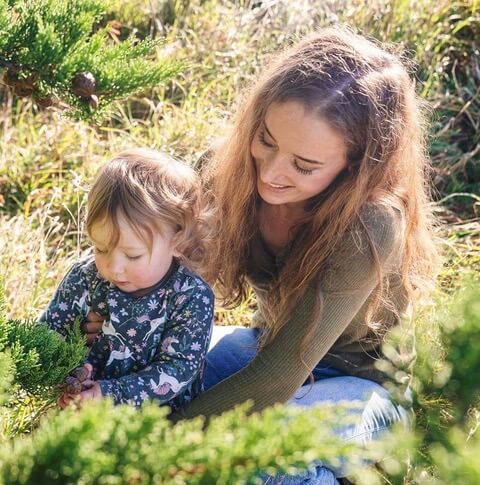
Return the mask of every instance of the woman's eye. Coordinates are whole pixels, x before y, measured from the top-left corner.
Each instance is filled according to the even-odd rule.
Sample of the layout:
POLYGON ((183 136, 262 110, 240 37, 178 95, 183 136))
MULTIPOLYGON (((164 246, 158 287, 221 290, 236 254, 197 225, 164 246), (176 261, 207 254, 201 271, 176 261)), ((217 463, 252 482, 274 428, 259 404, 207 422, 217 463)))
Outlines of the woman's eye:
POLYGON ((298 164, 297 160, 294 160, 294 168, 300 173, 304 175, 310 175, 314 172, 313 171, 312 169, 306 169, 302 167, 298 164))
POLYGON ((259 133, 259 139, 261 143, 265 146, 269 148, 274 148, 274 145, 266 141, 265 135, 266 135, 265 131, 263 130, 262 129, 259 133))
POLYGON ((98 254, 105 254, 108 252, 105 250, 100 250, 99 248, 95 247, 94 250, 95 253, 98 254))

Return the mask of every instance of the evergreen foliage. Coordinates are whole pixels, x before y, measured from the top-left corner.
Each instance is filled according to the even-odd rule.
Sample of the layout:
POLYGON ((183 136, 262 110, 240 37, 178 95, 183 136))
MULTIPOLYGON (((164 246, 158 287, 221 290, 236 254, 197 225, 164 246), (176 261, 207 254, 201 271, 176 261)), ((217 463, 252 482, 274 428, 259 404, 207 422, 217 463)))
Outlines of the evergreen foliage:
MULTIPOLYGON (((448 240, 452 257, 444 271, 443 285, 453 297, 468 283, 457 279, 460 271, 479 271, 478 222, 472 219, 461 224, 456 215, 445 211, 445 202, 456 211, 478 218, 479 156, 479 66, 480 12, 478 0, 339 2, 235 2, 216 0, 166 1, 116 0, 106 7, 107 19, 120 19, 121 38, 135 46, 143 45, 128 37, 129 31, 143 36, 155 30, 177 39, 175 56, 190 67, 178 83, 167 84, 144 98, 131 99, 120 114, 114 129, 107 133, 50 113, 32 111, 30 101, 10 96, 11 89, 0 86, 0 99, 5 102, 0 115, 0 155, 4 166, 0 171, 0 202, 2 213, 2 272, 9 281, 9 311, 20 318, 37 313, 54 290, 55 278, 68 268, 81 226, 79 217, 84 191, 76 180, 90 179, 87 164, 132 144, 166 148, 185 160, 196 160, 222 130, 240 90, 260 73, 265 65, 264 54, 284 46, 288 40, 306 34, 318 26, 341 22, 383 41, 399 42, 418 64, 415 72, 422 94, 434 109, 430 153, 433 159, 435 184, 444 198, 440 210, 449 217, 448 240), (169 4, 173 8, 166 18, 157 6, 169 4), (54 254, 54 269, 45 263, 54 254)), ((200 424, 182 423, 170 429, 161 409, 134 411, 99 403, 79 412, 58 413, 42 402, 40 389, 33 384, 34 396, 21 389, 25 382, 39 377, 42 366, 57 362, 55 355, 41 363, 43 352, 35 352, 36 342, 49 347, 40 337, 25 337, 30 329, 7 331, 23 322, 0 325, 0 405, 0 426, 4 439, 14 437, 0 445, 0 483, 124 483, 128 482, 195 483, 251 483, 255 467, 262 469, 270 463, 292 463, 342 452, 325 440, 313 443, 321 449, 309 452, 300 448, 321 425, 316 420, 292 438, 291 448, 276 445, 269 433, 279 433, 278 427, 259 424, 262 435, 252 433, 239 410, 228 432, 219 425, 206 442, 200 424), (31 359, 16 375, 11 346, 17 347, 16 360, 31 359), (252 439, 236 439, 239 432, 245 432, 252 439), (159 439, 174 435, 171 444, 159 439), (210 459, 219 470, 209 468, 210 459), (39 416, 44 421, 37 430, 39 416)), ((397 430, 379 445, 378 457, 391 456, 382 462, 383 471, 362 468, 354 483, 480 484, 478 413, 475 407, 478 388, 479 293, 473 293, 456 311, 446 311, 444 299, 440 299, 433 320, 429 314, 417 320, 418 356, 413 389, 416 420, 414 431, 397 430), (432 328, 438 325, 441 330, 440 342, 432 328)), ((121 72, 122 82, 129 83, 130 66, 122 70, 106 52, 117 43, 110 39, 112 31, 93 1, 0 0, 0 75, 13 67, 10 54, 26 60, 30 49, 45 59, 53 55, 64 60, 57 71, 47 65, 37 78, 35 100, 50 92, 72 106, 77 117, 99 116, 109 93, 107 86, 96 111, 71 91, 73 78, 82 71, 93 74, 96 84, 121 72), (78 8, 83 14, 69 17, 64 26, 49 13, 49 31, 38 10, 43 6, 61 12, 62 8, 78 8), (12 50, 17 22, 22 22, 32 43, 16 54, 12 50), (62 58, 62 43, 55 40, 53 25, 67 32, 68 55, 62 58), (31 27, 17 14, 23 6, 35 6, 37 17, 22 9, 31 27), (75 32, 82 32, 84 42, 73 43, 75 32), (77 31, 68 28, 72 21, 77 31)), ((389 361, 383 364, 397 383, 402 383, 406 374, 392 347, 386 351, 389 361)), ((255 306, 251 304, 219 317, 221 321, 237 324, 249 321, 255 306)), ((32 75, 29 66, 23 66, 17 76, 25 81, 32 75)), ((137 52, 147 64, 154 51, 137 52)), ((47 394, 56 388, 44 387, 47 394)))
POLYGON ((187 484, 230 484, 257 483, 260 471, 273 473, 305 467, 314 459, 335 463, 340 458, 353 453, 354 445, 338 442, 322 423, 339 424, 338 412, 326 407, 306 411, 299 408, 287 408, 280 406, 267 410, 260 415, 245 416, 245 405, 212 420, 204 431, 202 419, 197 419, 173 425, 165 418, 167 409, 150 404, 144 405, 140 410, 124 405, 114 407, 108 400, 88 404, 79 413, 70 409, 44 420, 33 435, 7 443, 0 450, 0 482, 6 484, 115 484, 138 483, 187 484))
POLYGON ((362 470, 358 475, 355 483, 370 485, 383 483, 388 476, 388 483, 395 485, 410 483, 446 485, 460 483, 469 485, 480 483, 480 465, 474 457, 480 453, 480 435, 477 430, 480 423, 480 414, 477 409, 480 390, 478 375, 480 356, 477 346, 480 336, 480 297, 479 282, 477 277, 474 281, 464 280, 464 289, 458 293, 446 312, 438 305, 436 311, 440 318, 441 347, 444 351, 441 367, 432 357, 432 346, 429 341, 417 345, 418 361, 414 375, 413 387, 414 407, 417 416, 416 425, 412 430, 398 430, 376 445, 378 457, 391 456, 383 463, 384 473, 379 475, 372 470, 362 470))
POLYGON ((40 325, 33 321, 8 320, 5 315, 2 290, 0 294, 0 357, 4 366, 10 367, 13 371, 13 378, 11 383, 15 389, 23 391, 32 396, 40 396, 45 399, 55 399, 59 395, 64 379, 84 358, 87 352, 84 338, 77 323, 66 339, 50 329, 45 325, 40 325))
POLYGON ((14 374, 14 366, 11 358, 9 354, 3 351, 0 355, 0 406, 8 399, 9 393, 11 389, 11 384, 13 380, 14 374))
POLYGON ((105 116, 112 102, 126 97, 142 89, 155 86, 169 79, 182 69, 182 65, 166 58, 159 60, 152 57, 163 42, 159 39, 136 39, 133 35, 123 42, 114 41, 109 35, 109 26, 100 27, 99 23, 106 13, 108 2, 104 0, 23 0, 11 2, 0 0, 0 68, 5 68, 3 82, 13 88, 18 96, 33 96, 40 108, 54 105, 73 108, 72 114, 77 118, 84 119, 92 118, 98 120, 105 116))
POLYGON ((87 349, 78 324, 73 332, 64 340, 61 336, 44 325, 40 325, 33 321, 26 321, 10 320, 0 324, 0 332, 7 336, 7 341, 5 346, 8 350, 15 368, 14 383, 29 394, 45 396, 46 392, 52 391, 57 395, 65 376, 77 366, 86 355, 87 349))

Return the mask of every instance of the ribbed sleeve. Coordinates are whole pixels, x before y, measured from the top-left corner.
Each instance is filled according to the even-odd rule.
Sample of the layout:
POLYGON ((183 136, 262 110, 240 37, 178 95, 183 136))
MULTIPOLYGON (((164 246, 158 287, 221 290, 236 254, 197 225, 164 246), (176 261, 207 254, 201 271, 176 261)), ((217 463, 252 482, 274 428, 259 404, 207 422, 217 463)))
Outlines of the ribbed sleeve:
POLYGON ((388 268, 393 254, 398 254, 401 228, 401 217, 397 212, 381 207, 370 207, 363 212, 364 225, 360 224, 345 235, 328 264, 328 269, 319 276, 314 287, 308 288, 288 322, 279 331, 273 342, 259 351, 249 365, 199 396, 171 418, 175 420, 203 415, 207 417, 220 414, 247 400, 254 400, 253 411, 260 411, 271 405, 288 401, 305 381, 314 367, 325 355, 350 324, 372 293, 378 282, 367 234, 373 239, 382 268, 388 268), (322 293, 322 312, 316 316, 315 332, 303 348, 303 364, 300 355, 300 344, 308 329, 318 292, 322 293))

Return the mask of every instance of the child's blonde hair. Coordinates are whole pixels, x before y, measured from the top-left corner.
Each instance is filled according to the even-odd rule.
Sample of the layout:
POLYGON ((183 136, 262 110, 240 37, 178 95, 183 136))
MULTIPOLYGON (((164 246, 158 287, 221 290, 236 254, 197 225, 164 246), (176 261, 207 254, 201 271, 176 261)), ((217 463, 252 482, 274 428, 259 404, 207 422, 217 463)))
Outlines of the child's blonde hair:
POLYGON ((121 152, 101 168, 88 195, 86 225, 87 234, 91 234, 92 227, 95 223, 107 221, 112 225, 109 249, 116 247, 120 236, 118 225, 119 216, 124 218, 132 228, 151 250, 155 231, 162 233, 168 228, 174 230, 173 242, 176 252, 184 264, 195 271, 202 272, 202 266, 210 233, 208 218, 209 213, 202 196, 201 185, 193 169, 161 152, 147 149, 132 149, 121 152))

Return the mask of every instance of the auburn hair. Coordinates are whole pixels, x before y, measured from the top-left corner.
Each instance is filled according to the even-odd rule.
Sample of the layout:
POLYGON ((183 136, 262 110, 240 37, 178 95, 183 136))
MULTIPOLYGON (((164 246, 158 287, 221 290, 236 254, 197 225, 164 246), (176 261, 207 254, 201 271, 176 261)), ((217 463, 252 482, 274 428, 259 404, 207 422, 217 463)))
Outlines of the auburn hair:
MULTIPOLYGON (((246 271, 252 239, 258 232, 258 214, 260 199, 256 186, 257 174, 250 147, 270 105, 290 101, 300 102, 307 112, 325 120, 344 137, 347 147, 347 166, 327 188, 307 202, 305 217, 295 229, 294 238, 298 240, 268 292, 266 345, 288 319, 308 285, 315 284, 320 269, 325 266, 343 235, 355 225, 362 225, 362 209, 367 204, 378 204, 398 210, 402 216, 404 229, 401 234, 403 255, 399 271, 410 301, 414 301, 418 290, 427 288, 433 280, 437 260, 432 228, 433 219, 429 202, 429 163, 425 147, 425 126, 422 103, 416 95, 414 82, 409 76, 407 64, 388 47, 384 47, 344 28, 324 29, 306 38, 274 58, 269 68, 252 88, 236 115, 231 131, 209 160, 204 171, 205 182, 217 204, 218 233, 214 250, 209 261, 209 270, 219 280, 217 285, 226 305, 236 305, 247 297, 248 287, 246 271)), ((383 304, 387 305, 388 288, 382 284, 382 269, 372 236, 367 234, 378 279, 378 286, 371 301, 366 324, 374 324, 374 314, 383 304)), ((321 311, 321 295, 319 291, 316 313, 321 311)))
POLYGON ((156 232, 174 231, 173 243, 180 260, 188 267, 202 274, 207 247, 211 238, 210 211, 205 202, 198 176, 192 168, 160 152, 146 149, 131 149, 120 153, 102 167, 99 171, 88 195, 87 204, 86 229, 90 236, 93 224, 100 223, 108 223, 111 227, 109 249, 115 247, 120 237, 118 223, 119 217, 123 217, 141 239, 145 241, 150 249, 156 232))

